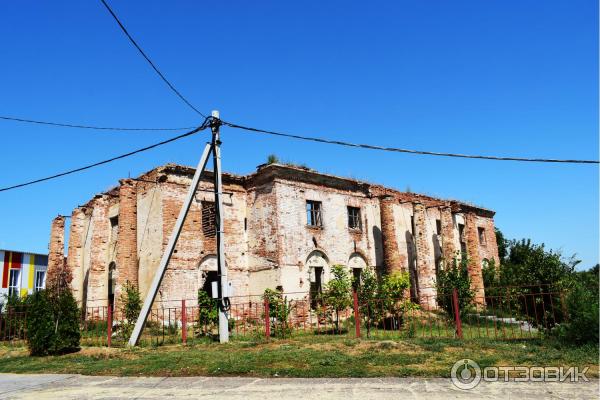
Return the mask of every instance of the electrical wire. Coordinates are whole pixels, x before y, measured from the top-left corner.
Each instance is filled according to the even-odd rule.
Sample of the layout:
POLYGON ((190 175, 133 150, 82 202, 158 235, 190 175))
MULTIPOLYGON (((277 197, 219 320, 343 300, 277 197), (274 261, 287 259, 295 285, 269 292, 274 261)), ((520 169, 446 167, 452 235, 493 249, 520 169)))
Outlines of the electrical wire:
POLYGON ((86 129, 98 130, 121 131, 170 131, 187 130, 195 128, 193 127, 169 128, 136 128, 114 127, 105 127, 86 125, 82 125, 66 123, 61 123, 44 121, 27 119, 14 117, 4 116, 0 116, 0 119, 4 120, 35 124, 46 125, 61 127, 73 128, 86 129))
POLYGON ((211 119, 206 118, 202 125, 190 131, 163 141, 111 158, 81 167, 56 174, 47 177, 41 178, 26 182, 6 187, 0 188, 0 192, 2 192, 42 182, 68 175, 102 165, 121 159, 170 143, 195 134, 209 127, 211 119))
POLYGON ((105 0, 100 0, 105 7, 117 23, 126 36, 133 45, 140 53, 158 75, 177 96, 189 107, 197 113, 205 118, 208 117, 201 112, 188 101, 166 78, 144 51, 133 38, 122 23, 118 17, 112 9, 105 0))
POLYGON ((506 157, 497 156, 475 155, 461 154, 441 152, 424 151, 391 147, 387 147, 365 144, 359 144, 342 141, 293 134, 266 130, 244 126, 221 120, 222 124, 234 128, 259 133, 302 140, 311 141, 321 143, 338 145, 342 146, 384 151, 423 155, 477 159, 504 161, 531 162, 550 163, 596 164, 600 164, 600 161, 596 160, 564 159, 536 158, 506 157))

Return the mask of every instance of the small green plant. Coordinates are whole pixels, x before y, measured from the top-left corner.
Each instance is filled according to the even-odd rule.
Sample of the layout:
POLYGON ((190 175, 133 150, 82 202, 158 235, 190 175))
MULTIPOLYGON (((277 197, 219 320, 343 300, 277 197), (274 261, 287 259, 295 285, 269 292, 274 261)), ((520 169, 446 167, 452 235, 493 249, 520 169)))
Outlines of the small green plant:
POLYGON ((339 326, 340 318, 340 312, 351 306, 352 302, 351 292, 352 290, 352 281, 345 267, 340 265, 334 265, 331 269, 332 278, 326 285, 326 289, 323 296, 324 298, 324 304, 330 314, 328 315, 335 314, 334 323, 336 332, 340 332, 339 326))
POLYGON ((269 303, 269 317, 272 322, 272 334, 279 337, 284 337, 292 332, 288 320, 292 309, 291 300, 289 303, 280 290, 274 290, 266 288, 262 298, 269 303))
POLYGON ((217 300, 210 297, 206 291, 200 289, 198 292, 198 322, 197 320, 200 335, 205 336, 212 336, 213 331, 218 323, 218 307, 217 300))
POLYGON ((121 295, 122 308, 124 319, 122 323, 120 332, 123 339, 126 340, 130 337, 135 323, 141 310, 141 305, 142 303, 140 293, 136 286, 132 285, 128 280, 124 286, 124 291, 121 295))
POLYGON ((466 257, 463 257, 460 263, 456 261, 450 266, 439 271, 437 275, 437 301, 439 306, 450 316, 454 316, 453 295, 453 291, 456 287, 458 294, 458 299, 460 314, 464 315, 470 310, 475 293, 471 288, 471 282, 467 269, 468 261, 466 257))
POLYGON ((275 164, 279 163, 279 159, 277 155, 273 154, 270 154, 267 158, 267 163, 268 165, 275 164))

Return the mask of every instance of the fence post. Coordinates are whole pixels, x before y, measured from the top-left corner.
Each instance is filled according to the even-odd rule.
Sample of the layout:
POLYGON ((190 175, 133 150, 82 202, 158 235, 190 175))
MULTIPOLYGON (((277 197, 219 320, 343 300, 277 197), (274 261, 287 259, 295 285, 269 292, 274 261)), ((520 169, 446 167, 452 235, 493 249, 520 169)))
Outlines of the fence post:
POLYGON ((269 339, 271 334, 270 327, 270 316, 269 303, 267 298, 264 299, 265 325, 265 334, 267 339, 269 339))
POLYGON ((463 338, 462 325, 460 314, 459 304, 458 297, 458 292, 456 288, 453 288, 453 301, 455 317, 457 338, 461 339, 463 338))
POLYGON ((360 320, 359 307, 357 291, 355 289, 353 292, 353 306, 354 310, 355 328, 355 334, 356 338, 360 338, 361 337, 360 324, 360 320))
POLYGON ((107 346, 111 348, 112 332, 112 322, 113 316, 112 309, 112 305, 109 304, 107 311, 107 346))
POLYGON ((183 345, 186 345, 187 341, 187 318, 186 305, 186 301, 182 299, 181 303, 182 311, 181 317, 182 331, 182 341, 183 345))

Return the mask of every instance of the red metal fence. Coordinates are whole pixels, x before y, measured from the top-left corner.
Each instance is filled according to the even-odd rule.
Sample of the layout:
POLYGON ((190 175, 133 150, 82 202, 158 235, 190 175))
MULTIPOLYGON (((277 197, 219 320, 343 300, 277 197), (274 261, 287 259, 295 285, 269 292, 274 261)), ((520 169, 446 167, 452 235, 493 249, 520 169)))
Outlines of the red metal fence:
MULTIPOLYGON (((337 335, 347 337, 399 338, 459 338, 523 339, 541 337, 567 318, 564 302, 564 293, 551 287, 536 286, 515 288, 486 288, 486 297, 462 298, 456 289, 441 294, 421 295, 417 304, 407 298, 371 298, 354 292, 341 302, 320 298, 298 297, 298 294, 281 294, 273 303, 259 295, 232 299, 229 327, 233 339, 251 339, 305 335, 337 335)), ((141 337, 140 345, 159 345, 169 343, 186 343, 215 340, 218 334, 216 304, 200 308, 194 299, 158 304, 151 312, 141 337)), ((136 321, 128 321, 121 311, 102 306, 82 309, 81 328, 82 346, 125 346, 136 321)), ((0 316, 0 342, 21 345, 27 339, 27 313, 25 309, 15 310, 8 308, 0 316)))

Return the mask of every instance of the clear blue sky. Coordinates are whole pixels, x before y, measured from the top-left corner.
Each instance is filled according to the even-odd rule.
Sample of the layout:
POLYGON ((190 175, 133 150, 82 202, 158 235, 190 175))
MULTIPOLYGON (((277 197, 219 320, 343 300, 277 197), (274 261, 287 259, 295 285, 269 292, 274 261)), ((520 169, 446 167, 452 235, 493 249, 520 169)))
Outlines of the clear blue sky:
MULTIPOLYGON (((518 1, 246 2, 136 1, 112 0, 112 5, 127 27, 172 82, 201 110, 219 109, 224 119, 253 126, 344 140, 435 151, 558 158, 598 159, 598 1, 518 1)), ((201 121, 166 88, 126 39, 99 1, 32 1, 4 2, 0 16, 0 34, 2 38, 0 114, 37 119, 117 126, 190 126, 201 121)), ((322 171, 364 179, 403 189, 472 202, 496 210, 496 224, 509 238, 529 238, 570 255, 577 252, 585 269, 598 262, 598 166, 511 163, 416 156, 343 148, 264 136, 223 128, 223 167, 230 172, 249 173, 272 152, 282 159, 302 163, 322 171)), ((133 176, 167 162, 195 165, 206 137, 198 136, 87 172, 0 195, 0 247, 46 252, 51 218, 66 213, 129 174, 133 176)), ((119 154, 168 137, 174 133, 113 133, 42 127, 1 121, 0 186, 14 184, 119 154)))

